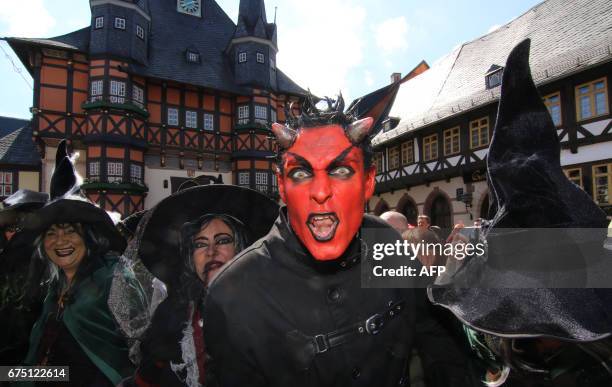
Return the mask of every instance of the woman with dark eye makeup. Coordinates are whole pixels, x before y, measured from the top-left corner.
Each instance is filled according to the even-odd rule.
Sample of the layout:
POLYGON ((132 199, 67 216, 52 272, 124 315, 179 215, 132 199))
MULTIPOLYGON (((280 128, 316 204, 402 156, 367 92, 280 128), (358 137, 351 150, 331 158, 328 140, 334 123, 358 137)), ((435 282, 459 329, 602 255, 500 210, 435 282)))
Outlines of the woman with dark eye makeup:
POLYGON ((202 326, 203 307, 202 303, 207 287, 226 263, 251 243, 266 234, 273 224, 279 206, 264 195, 252 190, 236 186, 208 185, 185 189, 163 200, 144 217, 140 233, 139 255, 145 265, 167 288, 167 298, 159 304, 141 343, 141 363, 133 378, 124 381, 124 385, 147 386, 197 386, 211 384, 207 378, 202 326))

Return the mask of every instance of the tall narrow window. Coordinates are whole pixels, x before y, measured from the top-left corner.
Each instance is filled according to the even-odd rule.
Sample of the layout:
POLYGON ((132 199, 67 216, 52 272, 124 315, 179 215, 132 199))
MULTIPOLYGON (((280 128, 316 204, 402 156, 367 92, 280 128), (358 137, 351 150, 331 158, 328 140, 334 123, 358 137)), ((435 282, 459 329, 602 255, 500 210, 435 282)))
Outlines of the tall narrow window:
POLYGON ((189 128, 197 128, 197 112, 195 111, 186 111, 186 123, 185 125, 189 128))
POLYGON ((486 146, 489 142, 489 122, 488 117, 484 117, 470 122, 470 148, 472 149, 486 146))
POLYGON ((95 29, 99 29, 104 27, 104 17, 102 16, 100 16, 95 18, 95 29))
POLYGON ((92 102, 100 100, 102 100, 103 90, 103 80, 95 80, 91 82, 91 92, 90 101, 92 102))
POLYGON ((238 124, 244 124, 248 123, 249 119, 249 106, 247 105, 243 105, 238 107, 238 124))
POLYGON ((593 191, 594 199, 597 204, 602 205, 612 204, 612 198, 610 190, 612 183, 612 163, 610 164, 604 164, 596 165, 592 167, 593 171, 593 191))
POLYGON ((110 103, 125 103, 126 87, 126 83, 119 81, 111 80, 110 85, 110 103))
POLYGON ((206 130, 213 131, 214 129, 214 115, 209 113, 204 113, 204 129, 206 130))
POLYGON ((562 124, 561 107, 560 94, 561 93, 557 92, 543 97, 543 101, 547 108, 555 126, 559 126, 562 124))
POLYGON ((120 162, 108 162, 107 165, 107 180, 109 183, 116 182, 122 182, 123 180, 123 164, 120 162))
POLYGON ((13 186, 13 172, 4 172, 0 171, 0 196, 5 197, 12 195, 14 191, 13 186))
POLYGON ((133 103, 142 108, 144 107, 144 89, 134 84, 132 87, 133 99, 133 103))
POLYGON ((238 173, 238 185, 248 187, 250 183, 250 173, 247 171, 241 171, 239 172, 238 173))
POLYGON ((423 138, 423 157, 424 161, 434 160, 438 158, 438 150, 437 133, 423 138))
POLYGON ((247 61, 247 53, 245 52, 240 52, 238 55, 238 59, 239 63, 243 63, 247 61))
POLYGON ((139 39, 144 40, 145 36, 145 32, 143 27, 140 25, 136 25, 136 34, 139 39))
POLYGON ((169 125, 178 126, 179 124, 179 120, 178 109, 176 108, 168 108, 167 113, 167 124, 169 125))
POLYGON ((256 171, 255 174, 255 179, 256 187, 255 187, 258 191, 266 193, 268 190, 268 172, 260 171, 256 171))
POLYGON ((141 184, 143 183, 142 174, 142 166, 137 164, 131 164, 130 167, 130 181, 133 183, 137 184, 141 184))
POLYGON ((373 159, 373 163, 374 163, 376 169, 376 173, 378 174, 383 172, 383 160, 382 153, 380 152, 376 152, 374 155, 373 159))
POLYGON ((125 30, 126 26, 126 20, 123 18, 116 17, 114 20, 114 27, 117 29, 125 30))
POLYGON ((444 155, 450 155, 455 154, 460 152, 460 127, 453 127, 455 128, 448 129, 444 131, 444 155))
POLYGON ((98 161, 91 161, 93 162, 89 162, 89 181, 92 182, 98 182, 100 179, 100 162, 98 161))
POLYGON ((254 113, 255 117, 255 121, 258 122, 262 123, 267 124, 267 106, 257 105, 255 105, 254 109, 255 109, 254 113))
POLYGON ((413 140, 408 141, 401 144, 401 164, 405 166, 414 163, 414 154, 413 140))
POLYGON ((577 86, 575 91, 576 97, 576 105, 578 120, 583 120, 607 114, 608 112, 607 85, 606 78, 602 78, 582 85, 577 86))
POLYGON ((277 112, 274 106, 273 108, 272 106, 271 111, 271 122, 273 123, 277 122, 277 112))
POLYGON ((389 164, 389 170, 393 170, 399 168, 400 164, 400 148, 399 146, 396 146, 389 148, 388 152, 389 164))

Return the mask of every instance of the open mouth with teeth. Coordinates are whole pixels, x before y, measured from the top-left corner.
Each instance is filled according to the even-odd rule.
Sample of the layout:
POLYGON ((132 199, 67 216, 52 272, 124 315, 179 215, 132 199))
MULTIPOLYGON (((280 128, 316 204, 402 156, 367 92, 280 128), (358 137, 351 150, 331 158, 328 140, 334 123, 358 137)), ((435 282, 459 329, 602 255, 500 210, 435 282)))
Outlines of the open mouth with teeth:
POLYGON ((67 248, 55 249, 55 253, 58 257, 63 258, 71 256, 74 253, 75 249, 76 248, 70 247, 65 247, 67 248))
POLYGON ((309 229, 315 240, 322 242, 329 241, 334 237, 339 221, 335 213, 321 213, 317 214, 311 214, 306 222, 309 229))

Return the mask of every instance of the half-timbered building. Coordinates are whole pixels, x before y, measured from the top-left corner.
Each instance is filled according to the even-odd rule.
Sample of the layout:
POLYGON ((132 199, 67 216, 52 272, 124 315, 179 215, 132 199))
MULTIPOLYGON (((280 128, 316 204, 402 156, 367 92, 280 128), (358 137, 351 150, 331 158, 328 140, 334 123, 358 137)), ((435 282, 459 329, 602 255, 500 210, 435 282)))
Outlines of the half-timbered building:
POLYGON ((264 0, 241 0, 236 25, 214 0, 172 1, 128 0, 90 0, 91 25, 75 32, 47 39, 5 38, 34 78, 32 134, 42 153, 42 188, 47 190, 54 162, 55 148, 61 139, 67 138, 72 148, 80 154, 76 168, 85 179, 84 190, 90 198, 107 209, 127 214, 152 206, 175 190, 187 179, 197 178, 201 182, 231 183, 251 187, 274 196, 277 190, 269 156, 274 154, 274 144, 270 137, 269 126, 271 121, 283 121, 285 102, 298 101, 306 92, 276 67, 277 41, 277 24, 267 22, 264 0))
POLYGON ((485 178, 485 159, 495 121, 503 67, 510 50, 524 38, 531 38, 530 62, 534 79, 557 128, 562 147, 561 161, 567 176, 586 191, 608 214, 612 215, 612 122, 609 86, 612 72, 612 3, 604 0, 549 0, 539 4, 512 21, 494 31, 462 45, 433 64, 430 69, 402 84, 389 115, 395 118, 374 140, 376 154, 377 178, 376 194, 369 203, 370 211, 379 214, 389 209, 400 211, 414 224, 418 213, 429 214, 434 224, 447 228, 461 220, 467 223, 474 218, 488 216, 488 193, 485 178))
POLYGON ((40 191, 40 179, 41 163, 38 151, 32 139, 32 129, 29 120, 6 117, 0 117, 0 202, 20 189, 27 189, 35 191, 40 191))

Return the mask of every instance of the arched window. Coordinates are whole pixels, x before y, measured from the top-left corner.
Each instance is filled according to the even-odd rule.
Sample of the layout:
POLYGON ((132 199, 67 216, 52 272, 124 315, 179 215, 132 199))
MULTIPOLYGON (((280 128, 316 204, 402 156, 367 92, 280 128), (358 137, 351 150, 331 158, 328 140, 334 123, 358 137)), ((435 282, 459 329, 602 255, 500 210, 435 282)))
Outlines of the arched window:
POLYGON ((402 208, 398 208, 398 212, 400 212, 405 216, 406 216, 408 223, 415 225, 417 224, 418 210, 416 206, 412 200, 409 199, 404 201, 406 202, 400 207, 402 208))
POLYGON ((447 200, 441 195, 436 197, 432 203, 431 210, 431 219, 432 225, 438 226, 444 229, 446 228, 450 229, 452 227, 451 220, 451 211, 450 206, 447 200))

